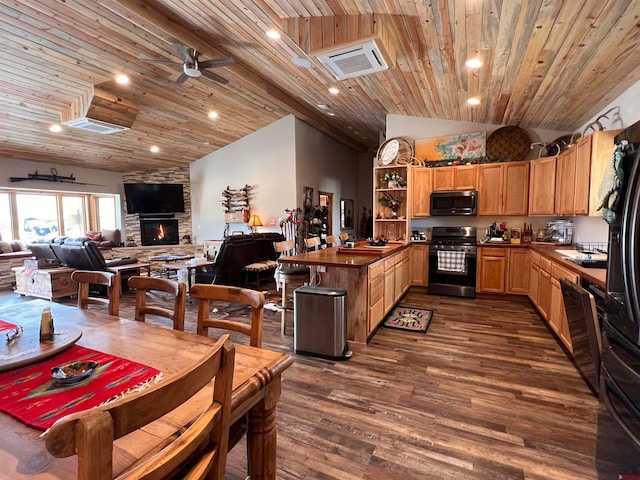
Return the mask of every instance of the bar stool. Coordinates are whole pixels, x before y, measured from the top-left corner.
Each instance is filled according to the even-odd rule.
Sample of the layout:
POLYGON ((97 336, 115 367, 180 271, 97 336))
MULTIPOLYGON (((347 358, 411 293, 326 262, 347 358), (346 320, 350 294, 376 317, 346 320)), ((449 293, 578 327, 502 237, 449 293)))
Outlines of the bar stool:
MULTIPOLYGON (((277 287, 281 288, 282 294, 281 329, 281 335, 286 335, 286 312, 290 304, 289 297, 293 298, 293 290, 310 282, 310 269, 306 266, 289 265, 285 266, 280 263, 275 275, 277 287)), ((274 247, 277 253, 282 257, 291 256, 295 251, 295 244, 293 240, 285 240, 287 241, 274 242, 274 247)))

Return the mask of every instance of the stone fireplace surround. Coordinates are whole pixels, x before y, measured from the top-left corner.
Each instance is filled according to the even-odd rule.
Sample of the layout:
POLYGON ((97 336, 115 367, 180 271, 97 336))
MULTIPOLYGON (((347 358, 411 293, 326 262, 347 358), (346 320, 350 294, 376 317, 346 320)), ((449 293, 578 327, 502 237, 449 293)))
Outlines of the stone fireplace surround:
MULTIPOLYGON (((193 238, 191 218, 190 170, 188 165, 156 170, 148 170, 126 173, 122 175, 123 183, 182 183, 184 194, 185 212, 175 213, 173 218, 177 219, 178 225, 178 244, 186 234, 193 238)), ((123 241, 127 244, 132 239, 136 246, 142 246, 141 229, 141 219, 139 214, 127 214, 126 211, 123 217, 124 229, 123 241)), ((125 204, 124 198, 123 205, 125 204)))

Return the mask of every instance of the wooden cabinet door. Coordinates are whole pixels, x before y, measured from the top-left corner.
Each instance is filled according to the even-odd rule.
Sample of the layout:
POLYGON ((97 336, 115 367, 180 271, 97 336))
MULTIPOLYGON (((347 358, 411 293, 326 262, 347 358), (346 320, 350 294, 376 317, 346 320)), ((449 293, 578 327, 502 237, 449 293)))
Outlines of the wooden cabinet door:
POLYGON ((579 141, 578 146, 583 142, 590 141, 590 176, 589 199, 589 210, 588 214, 591 216, 601 216, 602 212, 597 210, 601 202, 598 192, 605 170, 612 160, 615 136, 621 132, 621 128, 614 130, 608 130, 595 132, 587 137, 582 137, 579 141))
POLYGON ((398 302, 404 293, 403 288, 403 278, 402 263, 401 261, 395 264, 394 271, 394 281, 395 279, 394 288, 394 303, 398 302))
POLYGON ((538 288, 537 305, 541 313, 545 319, 549 319, 549 314, 551 302, 551 274, 540 267, 539 271, 538 282, 538 288))
POLYGON ((415 244, 410 247, 409 256, 410 284, 418 286, 427 286, 427 275, 428 245, 415 245, 415 244))
POLYGON ((530 162, 511 162, 502 164, 503 172, 502 205, 501 215, 519 215, 526 216, 528 212, 529 176, 529 170, 530 162))
POLYGON ((473 190, 477 189, 478 165, 462 165, 453 167, 454 175, 454 190, 473 190))
POLYGON ((507 276, 507 280, 506 293, 511 294, 520 294, 525 295, 529 293, 529 288, 531 272, 530 263, 530 254, 528 248, 522 248, 514 247, 508 249, 507 276))
POLYGON ((574 203, 574 215, 585 215, 589 214, 590 181, 591 173, 591 136, 579 139, 576 145, 575 166, 574 203))
POLYGON ((369 308, 368 333, 371 333, 381 321, 384 315, 384 261, 379 261, 374 264, 370 265, 368 269, 369 284, 368 286, 369 308))
POLYGON ((539 271, 539 265, 532 263, 530 268, 530 272, 529 289, 528 296, 532 303, 536 306, 538 306, 538 293, 539 271))
POLYGON ((531 161, 530 166, 529 195, 529 215, 553 215, 555 212, 555 194, 556 172, 556 157, 547 157, 531 161))
POLYGON ((574 145, 566 150, 557 158, 556 177, 556 214, 563 215, 573 215, 574 211, 574 204, 576 168, 576 157, 577 147, 574 145))
POLYGON ((476 290, 482 293, 505 293, 505 279, 506 255, 505 247, 494 247, 492 248, 478 248, 478 270, 476 290))
POLYGON ((389 312, 393 306, 395 302, 395 268, 393 256, 384 259, 384 266, 385 264, 384 273, 384 312, 385 314, 389 312))
POLYGON ((454 190, 454 167, 440 167, 433 169, 433 191, 449 191, 454 190))
POLYGON ((430 200, 432 189, 433 175, 434 169, 428 168, 417 167, 412 169, 411 182, 411 195, 412 199, 411 216, 414 217, 426 217, 430 216, 430 200))
POLYGON ((550 325, 567 348, 572 351, 572 345, 569 331, 567 318, 562 295, 561 287, 558 279, 551 277, 551 301, 548 321, 550 325))
POLYGON ((491 164, 485 164, 479 165, 478 184, 478 215, 498 215, 502 213, 503 185, 504 184, 503 177, 504 170, 502 164, 495 163, 491 164))

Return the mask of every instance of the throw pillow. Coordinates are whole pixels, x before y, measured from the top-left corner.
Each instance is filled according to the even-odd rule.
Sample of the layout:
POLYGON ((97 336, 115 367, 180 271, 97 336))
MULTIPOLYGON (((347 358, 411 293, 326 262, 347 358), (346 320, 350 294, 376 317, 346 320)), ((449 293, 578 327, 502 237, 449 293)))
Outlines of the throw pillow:
POLYGON ((5 241, 0 241, 0 253, 11 253, 14 251, 13 250, 10 243, 5 241))
POLYGON ((11 247, 13 252, 16 252, 26 250, 23 243, 19 240, 14 240, 10 242, 11 247))
POLYGON ((98 242, 102 240, 102 233, 100 232, 94 232, 90 231, 85 233, 85 236, 90 239, 98 242))

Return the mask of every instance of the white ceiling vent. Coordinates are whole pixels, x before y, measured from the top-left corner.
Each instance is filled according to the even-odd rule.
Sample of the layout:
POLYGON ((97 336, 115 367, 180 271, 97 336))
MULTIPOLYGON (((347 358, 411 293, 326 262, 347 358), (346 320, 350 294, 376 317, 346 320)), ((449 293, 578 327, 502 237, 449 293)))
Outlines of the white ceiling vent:
POLYGON ((338 80, 365 75, 389 69, 389 62, 386 60, 382 50, 379 46, 376 39, 368 39, 368 40, 331 50, 324 50, 314 53, 319 61, 325 65, 338 80))
POLYGON ((70 127, 77 128, 101 134, 110 134, 128 130, 129 128, 119 125, 84 117, 64 122, 63 124, 70 127))

